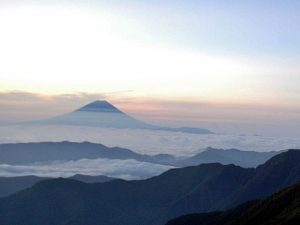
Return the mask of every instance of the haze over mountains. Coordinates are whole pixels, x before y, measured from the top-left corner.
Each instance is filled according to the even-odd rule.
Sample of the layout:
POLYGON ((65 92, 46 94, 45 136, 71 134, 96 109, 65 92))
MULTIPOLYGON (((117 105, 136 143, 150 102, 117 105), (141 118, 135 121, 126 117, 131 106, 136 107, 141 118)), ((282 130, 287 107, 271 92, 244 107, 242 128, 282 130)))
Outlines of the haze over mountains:
POLYGON ((251 151, 275 151, 292 148, 300 148, 300 140, 283 137, 273 137, 257 135, 230 134, 230 133, 219 134, 213 133, 205 129, 199 128, 183 127, 179 128, 167 127, 163 125, 158 126, 138 120, 121 111, 106 101, 95 101, 72 112, 48 119, 36 121, 29 123, 0 124, 0 143, 40 142, 47 142, 51 141, 58 142, 63 141, 82 142, 86 141, 103 144, 112 147, 116 146, 131 149, 140 154, 169 154, 179 156, 191 156, 198 153, 200 148, 202 151, 208 147, 229 149, 233 148, 251 151))
POLYGON ((218 162, 224 165, 231 164, 238 165, 242 167, 255 167, 266 162, 270 158, 282 152, 282 151, 259 152, 253 151, 243 151, 236 149, 217 149, 209 147, 203 151, 195 155, 181 160, 178 165, 183 166, 187 166, 198 165, 204 163, 211 163, 218 162))
MULTIPOLYGON (((104 145, 86 141, 82 142, 73 142, 69 141, 55 142, 43 142, 0 144, 0 176, 9 176, 1 178, 0 198, 0 224, 17 224, 21 222, 25 225, 39 224, 74 225, 121 225, 125 224, 134 225, 162 225, 171 219, 186 214, 226 210, 253 199, 262 199, 279 190, 300 181, 300 159, 299 150, 261 152, 249 151, 243 151, 236 149, 218 149, 209 147, 204 150, 199 150, 193 154, 186 154, 185 149, 186 141, 181 151, 187 155, 179 155, 178 151, 158 154, 144 153, 120 147, 108 147, 104 145), (109 177, 123 178, 127 180, 113 180, 109 177), (55 178, 56 177, 71 177, 71 179, 55 178)), ((164 132, 172 133, 172 137, 176 138, 178 134, 186 134, 198 138, 202 136, 206 138, 219 135, 192 128, 173 128, 154 126, 134 119, 105 101, 96 101, 68 114, 30 124, 35 129, 41 126, 49 127, 54 126, 54 132, 63 130, 66 125, 70 131, 79 127, 81 136, 85 134, 83 127, 107 130, 111 131, 110 136, 117 136, 119 129, 129 133, 133 131, 139 133, 152 132, 158 136, 164 132)), ((218 213, 199 215, 209 219, 218 218, 222 214, 218 213)), ((246 209, 247 204, 232 210, 235 214, 246 209)), ((145 138, 133 137, 145 146, 147 143, 145 138)), ((168 146, 168 142, 162 138, 163 146, 168 146)), ((232 211, 225 211, 224 215, 232 215, 232 211)), ((105 133, 96 133, 100 137, 105 133)), ((157 149, 158 153, 165 149, 157 149)))
POLYGON ((78 143, 65 141, 63 142, 52 142, 30 143, 2 144, 0 144, 0 163, 5 164, 24 164, 40 162, 47 162, 59 160, 64 161, 84 159, 95 159, 99 158, 112 159, 119 159, 123 160, 128 159, 132 159, 143 162, 148 162, 160 164, 172 164, 172 161, 176 159, 170 155, 166 155, 162 154, 158 155, 142 155, 134 152, 128 149, 118 147, 114 147, 110 148, 105 146, 101 144, 98 144, 87 142, 78 143))
POLYGON ((119 225, 123 224, 138 225, 161 225, 173 218, 185 214, 228 209, 249 200, 267 197, 280 189, 300 181, 300 150, 291 150, 273 157, 264 164, 255 169, 247 169, 232 165, 223 165, 216 163, 170 170, 157 177, 139 181, 125 181, 119 180, 98 184, 86 184, 78 181, 65 179, 54 179, 40 182, 31 188, 0 200, 0 224, 22 224, 26 225, 37 224, 49 225, 54 224, 91 225, 110 224, 119 225))
POLYGON ((279 151, 267 152, 242 151, 234 149, 228 149, 228 150, 208 148, 204 151, 201 151, 195 155, 190 157, 179 157, 168 154, 148 155, 144 154, 140 154, 128 149, 117 147, 107 147, 101 144, 86 142, 78 143, 65 141, 63 142, 20 143, 14 144, 0 144, 0 176, 21 176, 32 175, 48 177, 68 177, 78 173, 88 174, 93 176, 102 174, 103 175, 117 177, 125 179, 145 179, 159 174, 171 168, 198 165, 204 163, 211 163, 218 162, 225 165, 229 164, 233 164, 245 167, 255 167, 265 162, 273 156, 280 153, 279 151))
POLYGON ((300 225, 300 28, 300 0, 277 1, 271 0, 233 1, 215 0, 155 1, 143 0, 114 1, 104 0, 0 0, 0 225, 300 225))
MULTIPOLYGON (((300 156, 298 150, 282 151, 256 152, 246 136, 240 135, 238 139, 244 139, 245 145, 252 151, 243 151, 233 148, 227 150, 208 147, 203 150, 200 146, 188 153, 190 138, 211 143, 225 136, 213 133, 206 129, 185 127, 173 128, 152 125, 138 120, 124 113, 106 101, 96 101, 70 113, 45 120, 21 125, 23 130, 29 131, 27 135, 32 135, 30 128, 44 135, 46 140, 51 140, 51 134, 69 135, 65 140, 72 140, 73 132, 76 128, 81 139, 95 135, 97 140, 112 140, 113 146, 119 145, 115 138, 119 138, 120 130, 125 134, 122 138, 126 141, 129 137, 145 149, 136 151, 122 147, 111 147, 86 141, 82 142, 63 141, 59 142, 40 142, 0 144, 0 176, 7 176, 1 178, 0 198, 0 223, 17 224, 21 222, 27 225, 37 224, 76 225, 124 225, 162 225, 171 219, 186 214, 225 210, 250 200, 264 198, 275 192, 300 180, 299 162, 300 156), (174 141, 180 140, 182 143, 174 148, 166 138, 165 133, 174 141), (147 143, 154 143, 154 151, 148 151, 147 143), (162 147, 158 147, 153 136, 157 137, 162 147), (69 179, 54 179, 57 177, 64 177, 69 179), (110 177, 123 178, 114 180, 110 177)), ((247 209, 245 205, 224 213, 232 215, 247 209)), ((201 218, 219 218, 219 213, 200 215, 201 218)), ((230 138, 220 144, 228 143, 232 146, 239 146, 230 138)), ((262 150, 263 145, 258 142, 262 150)), ((266 142, 269 149, 271 145, 266 142)))

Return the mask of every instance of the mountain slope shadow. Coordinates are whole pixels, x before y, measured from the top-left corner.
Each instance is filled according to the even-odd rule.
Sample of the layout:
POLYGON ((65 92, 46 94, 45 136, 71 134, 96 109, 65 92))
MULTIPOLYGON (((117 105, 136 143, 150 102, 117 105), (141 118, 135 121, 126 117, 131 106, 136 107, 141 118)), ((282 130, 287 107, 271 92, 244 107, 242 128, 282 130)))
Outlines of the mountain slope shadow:
POLYGON ((76 181, 61 179, 42 181, 31 188, 2 199, 0 203, 0 224, 47 225, 65 225, 69 224, 76 225, 122 225, 126 224, 135 225, 160 225, 165 223, 169 220, 183 214, 224 210, 236 206, 249 198, 247 193, 242 190, 258 190, 250 196, 256 198, 266 197, 284 187, 299 181, 300 151, 291 150, 276 156, 257 169, 247 169, 232 165, 223 165, 216 163, 177 169, 172 169, 158 176, 146 180, 134 181, 127 181, 117 180, 101 184, 86 184, 76 181), (283 167, 283 173, 279 174, 278 180, 270 178, 268 182, 275 182, 271 185, 266 185, 258 178, 265 177, 265 173, 271 175, 283 167), (268 168, 267 173, 260 168, 268 168), (283 177, 288 179, 279 179, 283 177))

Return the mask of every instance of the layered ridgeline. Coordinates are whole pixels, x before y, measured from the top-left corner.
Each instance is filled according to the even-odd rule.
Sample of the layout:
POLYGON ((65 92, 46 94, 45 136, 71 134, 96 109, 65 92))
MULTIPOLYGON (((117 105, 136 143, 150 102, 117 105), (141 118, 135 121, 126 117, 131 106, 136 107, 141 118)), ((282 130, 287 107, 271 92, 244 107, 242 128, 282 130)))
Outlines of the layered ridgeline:
MULTIPOLYGON (((40 181, 51 179, 54 179, 49 177, 43 177, 35 176, 29 175, 31 176, 8 177, 0 177, 0 197, 4 197, 33 186, 35 184, 40 181)), ((77 174, 68 178, 70 179, 77 180, 82 182, 89 183, 101 183, 110 181, 116 178, 113 178, 109 177, 100 175, 98 176, 93 176, 77 174)))
POLYGON ((164 154, 153 155, 145 155, 136 153, 130 150, 125 148, 115 147, 108 147, 104 145, 87 142, 82 142, 80 143, 64 141, 62 142, 49 142, 27 143, 22 143, 0 144, 0 164, 9 164, 16 165, 40 162, 49 162, 57 160, 66 161, 72 160, 89 159, 96 159, 100 158, 109 159, 118 159, 123 160, 128 159, 132 159, 143 162, 147 162, 161 164, 171 164, 175 159, 173 156, 164 154))
POLYGON ((142 162, 148 162, 158 164, 176 166, 176 167, 191 166, 207 163, 213 163, 218 162, 225 165, 228 164, 233 164, 244 167, 255 167, 265 162, 272 157, 280 153, 280 151, 265 152, 245 151, 234 149, 227 149, 229 150, 209 148, 193 156, 184 158, 180 158, 167 154, 150 155, 140 154, 128 149, 116 147, 111 148, 100 144, 85 142, 80 143, 63 141, 65 142, 50 142, 28 143, 4 144, 0 144, 0 164, 23 164, 39 162, 44 162, 58 160, 78 160, 83 158, 88 159, 95 159, 99 158, 110 159, 133 159, 142 162))
POLYGON ((190 133, 201 134, 210 134, 214 133, 206 129, 200 128, 185 127, 175 128, 158 126, 146 123, 142 121, 136 119, 123 112, 108 102, 106 101, 95 101, 84 106, 72 112, 52 118, 45 120, 36 122, 34 123, 43 124, 70 125, 83 126, 88 126, 106 128, 118 128, 139 129, 156 130, 169 131, 190 133))
POLYGON ((263 225, 298 225, 300 222, 300 182, 294 185, 281 191, 262 201, 253 201, 242 204, 237 207, 223 212, 219 211, 218 212, 202 213, 186 215, 176 218, 168 222, 166 225, 252 225, 256 224, 263 225))
POLYGON ((195 155, 181 160, 177 162, 176 166, 193 166, 205 163, 211 163, 218 162, 224 165, 231 164, 238 165, 242 167, 256 167, 259 165, 264 163, 272 157, 278 154, 284 152, 282 151, 259 152, 253 151, 243 151, 236 149, 217 149, 209 147, 195 155))
MULTIPOLYGON (((100 159, 135 160, 141 162, 151 163, 154 169, 156 165, 167 165, 166 170, 170 167, 179 167, 218 162, 222 164, 233 164, 245 167, 255 167, 259 164, 262 164, 279 152, 260 152, 242 151, 234 149, 227 150, 208 148, 204 151, 199 153, 194 156, 185 158, 177 158, 171 155, 162 154, 160 155, 144 155, 136 153, 128 149, 118 148, 110 148, 100 144, 85 142, 80 143, 68 142, 43 142, 39 143, 0 144, 0 173, 4 176, 8 176, 6 173, 13 169, 16 171, 15 166, 21 166, 23 171, 27 170, 23 166, 46 165, 51 162, 59 161, 60 163, 85 159, 100 159), (10 169, 6 166, 11 165, 10 169)), ((16 172, 14 176, 20 177, 0 177, 0 197, 7 196, 16 192, 30 187, 39 181, 49 179, 48 177, 28 176, 19 176, 16 172)), ((74 179, 85 182, 101 182, 105 181, 107 177, 101 180, 102 176, 82 176, 76 175, 74 179)), ((41 173, 35 173, 30 167, 31 174, 42 176, 41 173)), ((63 170, 67 174, 73 174, 64 167, 63 170)), ((139 168, 128 172, 134 175, 139 168)), ((112 174, 106 174, 105 170, 100 173, 108 176, 112 174)), ((142 177, 149 177, 142 174, 142 171, 139 171, 142 177)), ((63 176, 63 171, 61 175, 55 175, 55 172, 52 176, 63 176)), ((88 173, 84 170, 77 173, 88 173)), ((51 176, 49 172, 43 176, 51 176)), ((111 176, 118 176, 116 174, 111 176)), ((99 167, 102 165, 96 165, 99 167)), ((105 164, 102 167, 105 168, 105 164)))
POLYGON ((117 180, 100 184, 88 184, 73 180, 65 179, 55 179, 39 182, 31 188, 20 192, 0 200, 0 224, 17 224, 30 225, 39 224, 48 225, 52 224, 61 225, 98 225, 103 224, 110 225, 161 225, 173 218, 186 214, 228 209, 249 200, 265 198, 279 190, 300 181, 300 150, 291 150, 273 157, 264 164, 255 169, 247 169, 232 165, 223 165, 216 163, 170 170, 159 176, 145 180, 135 181, 129 181, 117 180))

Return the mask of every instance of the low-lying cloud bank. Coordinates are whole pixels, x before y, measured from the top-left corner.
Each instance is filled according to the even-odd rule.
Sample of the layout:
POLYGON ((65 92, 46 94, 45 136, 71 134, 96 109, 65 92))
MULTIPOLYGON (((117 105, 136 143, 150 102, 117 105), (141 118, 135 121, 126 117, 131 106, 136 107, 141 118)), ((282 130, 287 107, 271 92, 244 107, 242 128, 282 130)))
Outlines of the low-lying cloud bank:
POLYGON ((0 164, 0 176, 10 177, 17 176, 34 175, 44 177, 68 177, 77 174, 91 175, 94 176, 98 175, 102 175, 119 178, 130 180, 135 179, 143 179, 158 175, 167 170, 173 167, 167 166, 149 163, 141 162, 134 160, 119 160, 99 159, 101 158, 92 160, 88 159, 83 159, 75 161, 59 161, 44 163, 39 163, 27 165, 14 165, 0 164))
POLYGON ((231 148, 237 148, 243 150, 261 151, 282 150, 292 148, 300 148, 300 138, 278 138, 253 135, 239 135, 221 134, 217 135, 205 134, 190 134, 178 132, 157 131, 134 129, 118 129, 72 126, 38 126, 20 125, 18 126, 0 126, 0 143, 36 142, 47 141, 65 141, 65 140, 77 142, 88 141, 96 143, 100 143, 110 147, 116 146, 130 149, 138 153, 147 154, 156 154, 165 153, 180 156, 188 156, 193 155, 208 147, 228 149, 231 148))

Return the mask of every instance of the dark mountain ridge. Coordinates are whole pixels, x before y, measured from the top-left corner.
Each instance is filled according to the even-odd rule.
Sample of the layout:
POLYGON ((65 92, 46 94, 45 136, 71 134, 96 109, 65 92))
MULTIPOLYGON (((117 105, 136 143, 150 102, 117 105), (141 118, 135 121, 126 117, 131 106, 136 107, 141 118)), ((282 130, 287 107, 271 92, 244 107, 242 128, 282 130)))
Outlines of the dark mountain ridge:
MULTIPOLYGON (((17 192, 23 190, 32 186, 40 181, 51 179, 55 178, 34 176, 30 175, 30 176, 9 177, 0 177, 0 197, 3 197, 8 196, 17 192)), ((116 179, 109 177, 100 175, 98 176, 92 176, 77 174, 75 175, 70 177, 67 179, 72 179, 87 183, 101 183, 110 181, 116 179)))
POLYGON ((191 167, 172 169, 158 176, 149 179, 137 181, 129 181, 117 180, 100 184, 86 184, 78 181, 63 179, 57 179, 42 181, 30 188, 0 200, 0 224, 47 225, 53 224, 60 225, 125 225, 158 225, 165 224, 168 220, 184 214, 228 209, 249 200, 267 197, 282 188, 293 184, 299 181, 300 167, 300 150, 290 150, 274 157, 256 169, 247 169, 232 165, 222 165, 218 163, 207 164, 191 167), (273 182, 268 185, 260 179, 270 177, 267 182, 273 182), (256 190, 249 195, 247 190, 256 190))
POLYGON ((165 225, 251 225, 255 224, 264 225, 298 225, 300 222, 300 182, 294 185, 274 194, 266 199, 261 201, 253 201, 242 204, 235 208, 222 212, 200 213, 181 216, 170 221, 165 225))

